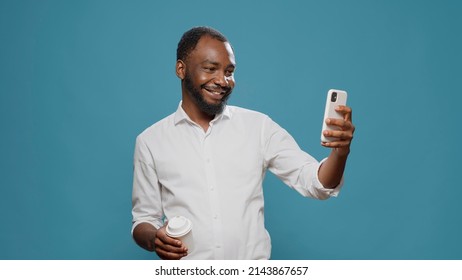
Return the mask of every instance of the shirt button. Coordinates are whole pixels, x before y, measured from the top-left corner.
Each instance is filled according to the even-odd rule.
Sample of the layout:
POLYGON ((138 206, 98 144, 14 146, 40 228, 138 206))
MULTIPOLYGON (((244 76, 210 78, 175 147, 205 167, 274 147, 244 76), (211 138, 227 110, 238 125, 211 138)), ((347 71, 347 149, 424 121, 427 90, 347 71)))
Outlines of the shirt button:
POLYGON ((216 219, 218 218, 218 215, 214 215, 213 218, 216 219))
POLYGON ((214 191, 212 190, 214 190, 214 187, 212 186, 210 186, 210 190, 214 191))
POLYGON ((221 246, 219 245, 214 246, 217 248, 221 248, 221 246))

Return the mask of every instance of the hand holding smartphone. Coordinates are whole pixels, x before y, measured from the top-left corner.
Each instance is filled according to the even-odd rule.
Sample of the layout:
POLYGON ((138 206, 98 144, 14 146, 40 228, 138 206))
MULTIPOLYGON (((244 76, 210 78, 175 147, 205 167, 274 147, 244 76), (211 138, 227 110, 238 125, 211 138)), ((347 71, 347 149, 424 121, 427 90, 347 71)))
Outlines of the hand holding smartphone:
POLYGON ((342 114, 335 111, 335 108, 340 105, 346 105, 347 97, 347 92, 343 90, 330 89, 327 94, 327 97, 325 109, 321 134, 321 142, 331 142, 337 139, 333 137, 326 137, 322 134, 324 130, 339 130, 339 127, 335 126, 327 125, 325 120, 329 118, 332 119, 342 119, 344 118, 342 114))

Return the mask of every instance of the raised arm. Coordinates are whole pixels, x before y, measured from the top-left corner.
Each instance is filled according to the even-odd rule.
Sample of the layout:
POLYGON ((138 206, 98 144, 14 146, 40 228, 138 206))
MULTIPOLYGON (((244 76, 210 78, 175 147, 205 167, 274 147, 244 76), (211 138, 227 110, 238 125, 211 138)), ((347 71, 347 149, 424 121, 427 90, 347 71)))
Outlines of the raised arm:
POLYGON ((327 160, 323 162, 323 163, 319 169, 318 176, 320 181, 325 188, 334 188, 339 184, 343 174, 348 156, 350 151, 350 147, 355 129, 355 127, 352 122, 352 109, 347 106, 339 106, 336 110, 344 115, 344 119, 326 119, 326 124, 337 126, 341 129, 337 131, 331 130, 322 131, 325 136, 338 138, 332 142, 323 142, 321 143, 324 147, 333 148, 327 160))

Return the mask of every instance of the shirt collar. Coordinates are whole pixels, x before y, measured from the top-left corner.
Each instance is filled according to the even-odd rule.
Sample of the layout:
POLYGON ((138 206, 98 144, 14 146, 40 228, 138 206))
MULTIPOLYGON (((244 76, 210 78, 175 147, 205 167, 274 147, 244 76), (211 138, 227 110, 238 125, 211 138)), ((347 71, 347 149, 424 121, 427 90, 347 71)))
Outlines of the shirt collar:
MULTIPOLYGON (((181 105, 182 105, 182 101, 180 101, 180 102, 174 116, 174 124, 176 125, 182 121, 186 121, 193 122, 187 114, 183 109, 181 105)), ((226 104, 223 112, 215 116, 215 118, 210 122, 216 122, 224 118, 232 119, 231 118, 232 114, 230 109, 226 104)))

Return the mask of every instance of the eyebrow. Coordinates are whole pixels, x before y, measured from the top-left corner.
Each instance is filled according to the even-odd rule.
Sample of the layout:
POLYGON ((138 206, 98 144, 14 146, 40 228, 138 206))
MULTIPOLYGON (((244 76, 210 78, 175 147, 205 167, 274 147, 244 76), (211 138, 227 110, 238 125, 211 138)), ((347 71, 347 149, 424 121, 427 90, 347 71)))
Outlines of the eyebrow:
MULTIPOLYGON (((211 64, 215 66, 219 66, 220 64, 220 63, 207 59, 205 60, 201 63, 206 64, 211 64)), ((227 65, 226 68, 232 67, 235 68, 236 66, 235 64, 231 63, 227 65)))

